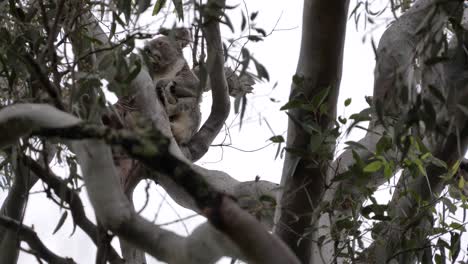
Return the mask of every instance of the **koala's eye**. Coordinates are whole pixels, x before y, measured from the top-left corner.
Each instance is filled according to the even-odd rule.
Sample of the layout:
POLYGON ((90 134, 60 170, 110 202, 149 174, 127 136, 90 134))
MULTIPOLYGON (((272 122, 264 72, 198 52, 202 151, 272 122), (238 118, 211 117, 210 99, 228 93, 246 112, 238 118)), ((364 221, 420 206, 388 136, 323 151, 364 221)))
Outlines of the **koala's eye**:
POLYGON ((145 46, 143 50, 145 51, 143 52, 150 54, 151 52, 149 47, 147 46, 145 46))

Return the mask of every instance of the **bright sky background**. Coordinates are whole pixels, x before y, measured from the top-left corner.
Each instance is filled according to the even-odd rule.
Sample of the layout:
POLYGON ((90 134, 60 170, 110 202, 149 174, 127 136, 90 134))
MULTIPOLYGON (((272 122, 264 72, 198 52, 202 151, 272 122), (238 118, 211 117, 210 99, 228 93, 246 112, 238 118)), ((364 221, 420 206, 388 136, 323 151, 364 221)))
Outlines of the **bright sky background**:
MULTIPOLYGON (((210 169, 223 170, 239 180, 253 180, 258 175, 262 179, 276 182, 280 181, 283 160, 278 157, 275 161, 276 145, 264 147, 269 144, 268 139, 274 135, 284 135, 287 128, 287 116, 279 108, 287 102, 292 77, 295 71, 298 59, 301 33, 302 1, 296 0, 283 1, 277 0, 246 1, 249 12, 260 11, 256 21, 258 26, 270 32, 277 22, 276 31, 262 42, 249 44, 248 48, 253 54, 269 71, 271 82, 256 85, 253 94, 248 97, 249 103, 245 119, 241 131, 238 125, 238 118, 232 113, 227 123, 229 130, 221 132, 215 144, 230 142, 232 147, 212 147, 198 164, 210 169), (275 82, 278 82, 276 88, 272 89, 275 82)), ((78 227, 74 235, 70 237, 73 228, 70 216, 56 235, 51 235, 63 211, 45 197, 42 184, 38 184, 32 189, 24 223, 30 226, 33 225, 39 236, 52 251, 61 255, 71 257, 79 263, 95 263, 95 247, 87 236, 78 227)), ((349 20, 348 25, 344 57, 343 74, 338 106, 338 115, 348 116, 367 106, 363 96, 372 95, 374 55, 369 41, 363 42, 364 35, 368 41, 370 27, 364 30, 361 22, 357 32, 354 20, 349 20), (352 98, 352 102, 345 112, 343 101, 348 98, 352 98)), ((164 193, 162 189, 151 184, 149 190, 151 198, 143 214, 151 220, 155 218, 155 214, 159 211, 156 223, 167 223, 194 214, 189 211, 181 208, 172 202, 164 193)), ((204 220, 199 216, 183 222, 167 226, 167 228, 181 234, 186 234, 204 220)), ((146 201, 146 184, 142 183, 136 191, 135 199, 137 211, 146 201)), ((230 17, 236 29, 240 29, 240 7, 245 11, 245 7, 242 3, 238 9, 233 10, 230 17)), ((211 105, 210 94, 206 93, 202 104, 203 118, 207 118, 211 105)), ((27 254, 21 253, 19 264, 36 263, 36 259, 27 254)), ((88 217, 94 221, 92 210, 84 192, 82 196, 85 202, 88 217)), ((384 28, 380 27, 371 33, 377 42, 384 28)), ((364 133, 356 130, 350 138, 358 141, 364 133)), ((63 168, 53 167, 56 172, 63 174, 63 168)), ((5 192, 0 194, 0 203, 6 196, 5 192)), ((158 262, 148 256, 149 264, 158 262)), ((228 35, 229 31, 225 26, 222 31, 228 35)), ((350 6, 352 10, 356 1, 352 0, 350 6)), ((237 2, 228 1, 231 6, 237 2)))

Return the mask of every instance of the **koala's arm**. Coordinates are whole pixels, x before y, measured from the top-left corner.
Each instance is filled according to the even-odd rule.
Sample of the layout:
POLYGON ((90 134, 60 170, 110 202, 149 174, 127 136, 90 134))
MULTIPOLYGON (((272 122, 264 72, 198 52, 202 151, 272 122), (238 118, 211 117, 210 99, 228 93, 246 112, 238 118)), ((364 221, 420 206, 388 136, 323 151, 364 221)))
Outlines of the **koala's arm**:
POLYGON ((166 110, 168 114, 169 118, 170 117, 179 113, 184 112, 193 112, 197 114, 199 114, 200 110, 199 109, 199 102, 196 98, 192 98, 188 97, 186 98, 179 98, 175 104, 169 104, 166 106, 166 110))
POLYGON ((193 97, 197 98, 201 95, 198 78, 190 70, 187 65, 182 70, 178 72, 176 76, 172 78, 163 78, 156 81, 156 88, 162 90, 170 91, 174 96, 178 98, 193 97))
POLYGON ((188 65, 184 65, 183 69, 177 73, 174 79, 175 84, 176 82, 174 93, 178 98, 187 97, 200 97, 202 92, 199 86, 199 80, 195 74, 191 71, 188 65))
POLYGON ((168 114, 169 118, 171 122, 171 129, 176 140, 179 144, 183 144, 187 143, 198 130, 201 120, 201 113, 199 107, 199 102, 196 98, 192 98, 188 97, 186 98, 179 98, 176 104, 170 104, 166 106, 166 110, 168 114))
MULTIPOLYGON (((233 97, 237 97, 248 93, 252 93, 253 89, 253 85, 255 84, 255 80, 249 73, 245 72, 242 76, 238 76, 231 68, 225 67, 224 69, 229 91, 229 95, 233 97)), ((203 91, 207 91, 211 90, 211 86, 209 78, 207 78, 206 88, 205 86, 203 91)), ((195 67, 193 70, 194 74, 199 78, 201 73, 199 67, 195 67)))

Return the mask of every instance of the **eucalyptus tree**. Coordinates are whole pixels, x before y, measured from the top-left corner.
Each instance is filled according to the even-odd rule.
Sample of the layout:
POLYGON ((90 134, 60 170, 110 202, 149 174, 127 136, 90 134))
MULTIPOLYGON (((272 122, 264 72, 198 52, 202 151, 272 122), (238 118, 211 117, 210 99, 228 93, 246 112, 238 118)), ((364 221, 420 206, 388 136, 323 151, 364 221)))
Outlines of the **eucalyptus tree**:
MULTIPOLYGON (((368 107, 346 119, 336 113, 341 76, 347 18, 373 20, 386 11, 372 12, 367 1, 359 1, 349 10, 349 0, 304 0, 302 19, 302 38, 299 52, 296 74, 292 78, 289 102, 281 108, 289 117, 287 138, 272 136, 273 143, 286 143, 281 184, 260 180, 241 182, 224 172, 206 169, 194 163, 204 155, 221 129, 230 112, 229 94, 234 95, 235 108, 243 114, 248 88, 232 94, 234 70, 240 78, 253 75, 257 80, 269 78, 267 70, 242 46, 238 55, 229 48, 237 43, 223 43, 220 27, 234 28, 227 11, 237 8, 219 0, 197 1, 172 0, 176 18, 189 20, 193 31, 192 54, 202 88, 210 84, 213 102, 209 117, 188 143, 178 145, 173 136, 169 118, 156 92, 149 68, 141 51, 135 48, 135 39, 153 37, 135 25, 146 9, 158 17, 167 1, 73 1, 0 1, 0 42, 1 104, 0 117, 2 157, 2 187, 9 190, 1 209, 0 222, 0 263, 17 263, 21 242, 28 244, 27 252, 50 263, 71 263, 75 261, 48 249, 33 228, 22 223, 31 187, 39 181, 46 186, 50 200, 71 213, 74 225, 88 235, 97 248, 96 263, 146 263, 145 253, 167 263, 214 263, 224 256, 251 263, 444 263, 446 259, 465 260, 460 254, 464 231, 464 217, 455 217, 458 209, 466 209, 466 165, 463 159, 467 147, 468 81, 468 33, 463 20, 464 0, 390 0, 386 8, 395 16, 375 48, 374 95, 367 98, 368 107), (207 221, 185 238, 154 224, 134 210, 132 195, 136 185, 143 180, 155 181, 179 204, 205 217, 207 221), (134 118, 120 120, 124 127, 116 127, 108 120, 118 109, 105 103, 104 84, 123 101, 131 99, 132 105, 124 110, 134 118), (360 141, 347 141, 347 150, 335 156, 337 139, 351 129, 364 129, 368 132, 360 141), (396 181, 389 204, 379 204, 374 196, 377 188, 392 180, 396 181), (64 157, 71 174, 65 179, 51 170, 50 161, 55 157, 64 157), (78 192, 85 188, 96 216, 95 222, 86 215, 78 192), (120 240, 121 250, 109 244, 114 236, 120 240), (225 70, 226 60, 236 66, 233 70, 225 70)), ((255 26, 256 13, 242 17, 241 37, 253 41, 263 40, 269 34, 255 26)), ((171 29, 155 29, 173 38, 171 29)), ((65 221, 65 213, 57 228, 65 221)))

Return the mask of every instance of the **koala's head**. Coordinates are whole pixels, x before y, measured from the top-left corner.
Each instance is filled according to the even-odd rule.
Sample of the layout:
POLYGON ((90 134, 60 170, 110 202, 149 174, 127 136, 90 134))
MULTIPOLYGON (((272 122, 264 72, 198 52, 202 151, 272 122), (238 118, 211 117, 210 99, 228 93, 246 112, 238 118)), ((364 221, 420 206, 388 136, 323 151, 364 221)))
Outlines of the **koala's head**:
MULTIPOLYGON (((159 72, 163 72, 169 67, 174 64, 177 60, 184 56, 182 54, 182 49, 190 42, 187 37, 181 37, 176 30, 175 34, 169 34, 169 36, 161 36, 154 39, 148 42, 146 42, 143 50, 148 57, 150 65, 154 71, 159 72)), ((189 34, 191 33, 187 30, 183 29, 189 34)))

